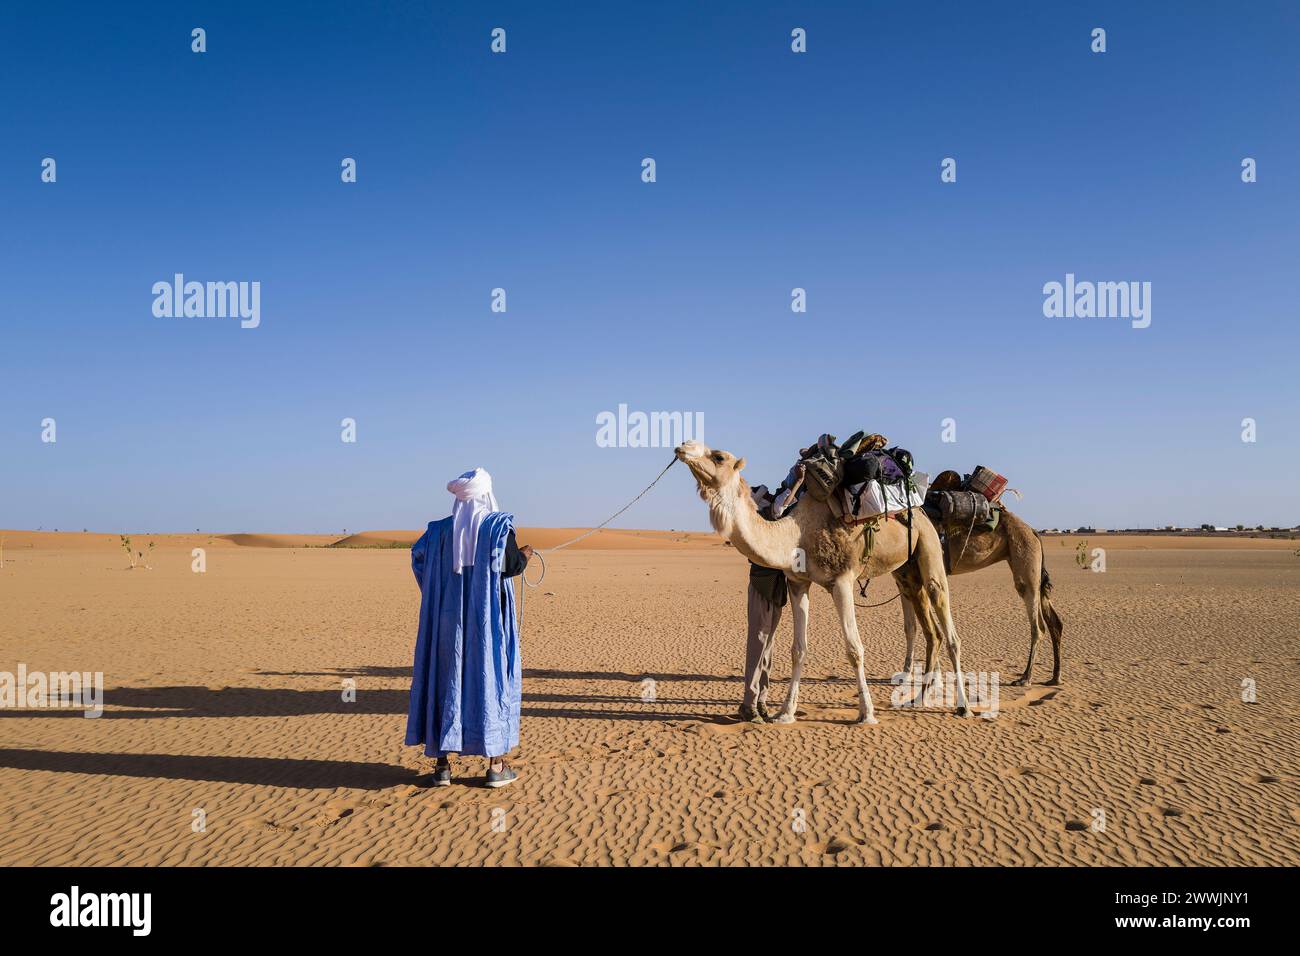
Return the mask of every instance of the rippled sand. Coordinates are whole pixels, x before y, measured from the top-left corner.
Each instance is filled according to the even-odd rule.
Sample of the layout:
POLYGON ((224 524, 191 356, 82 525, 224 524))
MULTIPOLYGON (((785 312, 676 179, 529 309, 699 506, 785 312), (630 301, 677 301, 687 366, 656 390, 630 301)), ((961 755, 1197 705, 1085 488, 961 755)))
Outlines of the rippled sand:
MULTIPOLYGON (((1001 714, 994 720, 959 719, 946 712, 889 709, 888 675, 902 663, 902 629, 898 604, 859 612, 880 725, 853 725, 855 691, 825 593, 814 593, 811 652, 799 723, 780 727, 736 723, 744 634, 745 561, 707 536, 620 538, 617 546, 556 553, 542 588, 528 593, 524 626, 524 710, 519 783, 501 792, 480 788, 481 761, 459 760, 457 786, 437 791, 419 785, 430 763, 402 743, 417 597, 405 550, 247 546, 201 535, 163 539, 147 570, 129 571, 107 536, 11 537, 0 576, 0 669, 104 671, 108 708, 100 720, 57 710, 0 710, 0 838, 9 864, 1158 864, 1300 864, 1300 693, 1300 558, 1280 542, 1233 549, 1153 539, 1109 551, 1104 575, 1078 569, 1071 540, 1047 539, 1055 603, 1066 625, 1064 686, 1001 687, 1001 714), (189 548, 207 546, 207 573, 191 573, 189 548), (345 679, 355 680, 356 703, 341 699, 345 679), (1246 679, 1255 682, 1256 703, 1241 701, 1246 679)), ((967 667, 1014 677, 1023 666, 1028 632, 1005 565, 952 581, 967 667)), ((783 695, 790 641, 787 615, 778 640, 775 693, 783 695)), ((1050 647, 1040 647, 1038 681, 1050 674, 1050 647)), ((893 585, 877 581, 870 600, 888 598, 893 585)))

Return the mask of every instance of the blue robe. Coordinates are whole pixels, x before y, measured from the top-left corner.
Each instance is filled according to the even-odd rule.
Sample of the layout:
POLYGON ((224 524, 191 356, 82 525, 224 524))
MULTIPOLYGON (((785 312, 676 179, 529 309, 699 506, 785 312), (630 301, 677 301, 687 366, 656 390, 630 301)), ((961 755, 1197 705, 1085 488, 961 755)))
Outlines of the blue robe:
POLYGON ((425 755, 439 757, 449 754, 501 756, 518 746, 522 682, 519 639, 513 587, 504 587, 501 571, 507 536, 513 529, 513 515, 494 511, 483 518, 478 534, 474 564, 458 575, 452 571, 452 517, 433 522, 412 548, 412 567, 422 594, 405 744, 424 746, 425 755))

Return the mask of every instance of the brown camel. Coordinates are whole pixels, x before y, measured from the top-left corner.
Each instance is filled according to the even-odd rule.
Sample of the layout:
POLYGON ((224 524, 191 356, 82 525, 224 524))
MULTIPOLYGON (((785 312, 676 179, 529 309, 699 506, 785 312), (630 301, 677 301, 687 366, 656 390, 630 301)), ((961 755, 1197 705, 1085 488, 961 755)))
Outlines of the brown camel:
MULTIPOLYGON (((1024 602, 1030 626, 1030 641, 1028 659, 1023 675, 1011 684, 1018 686, 1030 683, 1037 643, 1043 634, 1050 634, 1055 662, 1049 685, 1059 684, 1061 677, 1061 642, 1063 625, 1050 600, 1052 586, 1045 564, 1041 540, 1030 526, 1004 507, 998 523, 993 530, 978 528, 968 533, 968 527, 960 526, 947 529, 949 547, 952 558, 951 575, 968 573, 1005 561, 1010 565, 1016 590, 1024 602)), ((906 652, 902 672, 910 673, 913 662, 917 622, 909 603, 902 601, 906 638, 906 652)), ((931 647, 927 644, 926 673, 930 670, 931 647)))
MULTIPOLYGON (((830 591, 839 615, 848 658, 855 671, 860 699, 860 721, 877 723, 865 676, 862 645, 857 625, 853 594, 856 579, 892 573, 903 597, 926 637, 929 650, 944 642, 954 673, 958 715, 970 714, 962 673, 959 639, 951 615, 947 578, 938 533, 919 509, 912 509, 912 530, 910 537, 903 512, 879 523, 868 554, 864 544, 865 526, 845 527, 826 504, 806 495, 785 517, 769 522, 759 515, 741 471, 746 461, 693 440, 677 447, 675 456, 689 467, 701 497, 708 505, 712 527, 752 562, 785 571, 791 594, 794 634, 791 678, 785 706, 775 722, 789 723, 795 720, 801 674, 807 647, 808 591, 814 582, 830 591)), ((937 659, 937 654, 927 653, 928 660, 937 659)), ((927 684, 938 676, 927 674, 927 684)))

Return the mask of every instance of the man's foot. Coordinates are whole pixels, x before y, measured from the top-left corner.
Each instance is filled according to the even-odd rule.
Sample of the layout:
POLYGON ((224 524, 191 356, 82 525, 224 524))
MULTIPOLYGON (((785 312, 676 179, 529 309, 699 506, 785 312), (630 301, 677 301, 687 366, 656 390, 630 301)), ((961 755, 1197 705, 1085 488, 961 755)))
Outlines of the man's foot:
POLYGON ((764 722, 771 722, 773 719, 766 707, 765 702, 759 702, 757 705, 757 712, 764 722))
POLYGON ((490 762, 485 785, 489 788, 498 788, 506 786, 514 782, 518 776, 517 772, 511 768, 503 761, 490 762))
POLYGON ((437 787, 446 787, 452 785, 452 777, 450 763, 444 760, 437 763, 432 775, 432 786, 437 787))
POLYGON ((740 717, 742 721, 754 723, 764 723, 766 719, 766 715, 762 715, 753 707, 749 705, 741 705, 739 712, 740 717))

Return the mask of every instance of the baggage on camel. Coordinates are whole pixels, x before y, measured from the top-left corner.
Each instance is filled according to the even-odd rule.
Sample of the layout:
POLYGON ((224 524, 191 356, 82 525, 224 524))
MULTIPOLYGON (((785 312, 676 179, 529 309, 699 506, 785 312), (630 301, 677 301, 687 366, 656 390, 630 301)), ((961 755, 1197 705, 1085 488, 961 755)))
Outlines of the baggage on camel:
POLYGON ((833 435, 822 435, 815 444, 803 450, 801 458, 808 492, 817 500, 826 501, 836 515, 851 523, 857 523, 875 516, 923 506, 928 482, 926 474, 914 472, 911 454, 900 447, 886 448, 887 440, 881 435, 858 432, 838 446, 833 435))
POLYGON ((979 526, 996 527, 1001 508, 1000 497, 1007 484, 1007 478, 981 465, 964 477, 951 470, 942 472, 935 480, 926 496, 924 506, 927 513, 942 530, 950 527, 968 529, 979 526))

